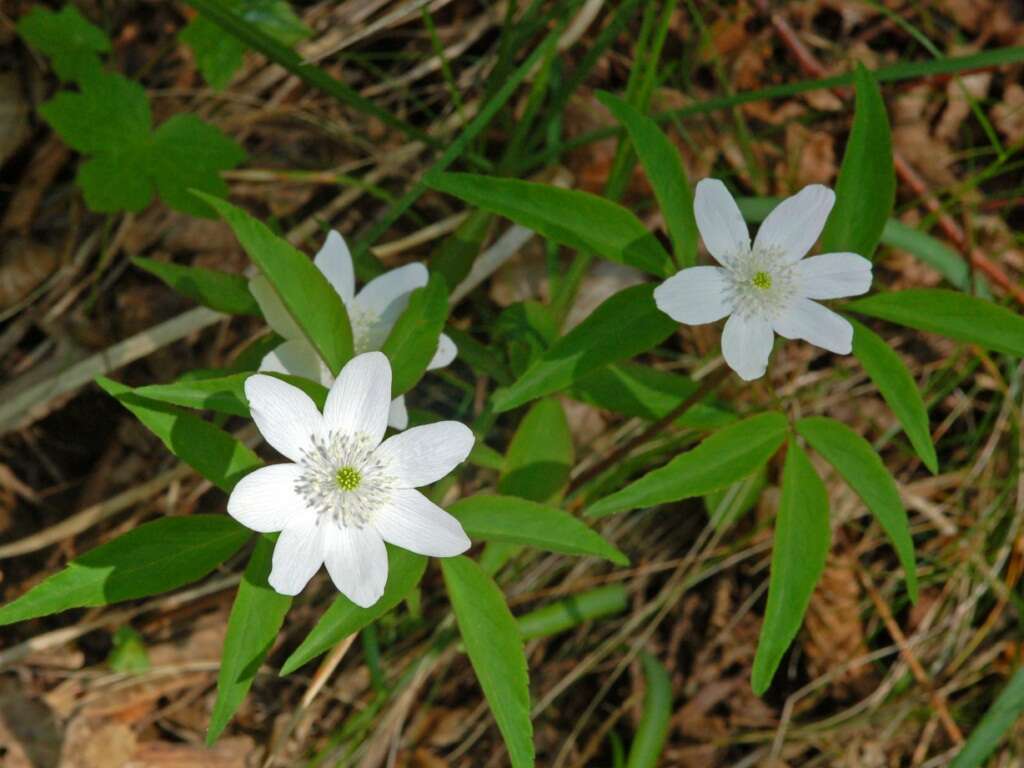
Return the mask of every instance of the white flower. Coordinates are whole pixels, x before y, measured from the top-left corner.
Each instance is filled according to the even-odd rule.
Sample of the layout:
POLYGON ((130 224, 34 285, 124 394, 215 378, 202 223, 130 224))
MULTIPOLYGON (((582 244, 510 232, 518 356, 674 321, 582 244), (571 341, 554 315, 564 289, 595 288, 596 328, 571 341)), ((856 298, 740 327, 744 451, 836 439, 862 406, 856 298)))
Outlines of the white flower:
POLYGON ((775 333, 787 339, 801 339, 838 354, 850 354, 853 330, 850 323, 813 299, 831 299, 864 294, 871 285, 871 262, 855 253, 830 253, 802 259, 821 234, 835 199, 833 191, 821 185, 810 185, 780 203, 762 223, 751 249, 748 230, 737 205, 722 182, 706 178, 697 184, 694 209, 697 225, 708 252, 723 266, 699 266, 682 270, 654 290, 657 307, 679 322, 692 325, 714 322, 728 315, 722 337, 722 353, 728 365, 745 380, 757 379, 765 373, 775 333))
POLYGON ((458 521, 415 489, 440 479, 466 458, 475 438, 464 424, 448 421, 415 427, 381 442, 387 427, 391 380, 391 366, 383 353, 371 352, 357 356, 347 363, 331 387, 322 414, 303 391, 275 377, 256 374, 246 380, 245 389, 255 423, 268 443, 292 462, 262 467, 245 476, 233 489, 228 502, 228 513, 248 528, 260 532, 280 532, 273 554, 269 583, 278 593, 292 595, 300 592, 323 563, 338 589, 356 604, 366 608, 381 598, 387 578, 388 560, 384 542, 427 556, 448 557, 463 553, 471 544, 458 521))
MULTIPOLYGON (((353 334, 355 354, 380 349, 400 315, 407 308, 410 292, 428 284, 428 271, 421 263, 414 263, 389 271, 375 278, 356 294, 353 263, 347 244, 338 232, 332 230, 315 258, 315 264, 339 295, 348 312, 353 334)), ((249 280, 249 289, 259 305, 268 323, 286 341, 262 359, 259 370, 297 375, 331 386, 333 379, 331 372, 296 324, 265 276, 259 275, 249 280)), ((456 357, 457 347, 447 335, 441 334, 438 347, 427 369, 432 370, 448 366, 456 357)), ((408 418, 403 395, 391 403, 388 424, 400 430, 407 428, 408 418)))

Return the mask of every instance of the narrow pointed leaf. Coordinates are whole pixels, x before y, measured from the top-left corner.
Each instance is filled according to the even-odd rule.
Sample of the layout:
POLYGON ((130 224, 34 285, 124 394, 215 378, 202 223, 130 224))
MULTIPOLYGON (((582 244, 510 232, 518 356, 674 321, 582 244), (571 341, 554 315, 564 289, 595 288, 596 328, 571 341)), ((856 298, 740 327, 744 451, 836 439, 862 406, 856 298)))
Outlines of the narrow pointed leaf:
POLYGON ((519 424, 506 452, 502 474, 498 481, 498 490, 502 494, 540 502, 558 503, 568 480, 575 454, 570 430, 562 405, 557 399, 548 398, 539 401, 532 406, 519 424))
POLYGON ((441 559, 445 583, 467 653, 486 699, 507 747, 512 768, 532 768, 534 761, 533 731, 530 715, 529 684, 523 643, 515 620, 508 608, 503 594, 493 581, 475 562, 464 556, 441 559))
POLYGON ((628 593, 621 584, 611 584, 555 601, 515 618, 523 640, 549 636, 566 631, 584 622, 625 612, 628 606, 628 593))
POLYGON ((661 764, 661 758, 669 727, 672 710, 673 691, 670 677, 664 666, 653 656, 646 652, 641 652, 640 657, 643 669, 646 688, 641 719, 627 758, 626 768, 656 768, 661 764))
POLYGON ((193 515, 158 519, 144 524, 70 562, 67 566, 12 602, 0 608, 0 626, 74 608, 101 606, 169 591, 201 579, 240 549, 249 537, 250 532, 226 515, 193 515))
POLYGON ((430 173, 425 180, 433 189, 455 196, 476 207, 505 217, 534 231, 555 242, 582 252, 591 252, 610 260, 638 268, 657 277, 666 277, 673 271, 671 260, 654 235, 628 210, 608 200, 585 192, 520 180, 461 173, 430 173))
MULTIPOLYGON (((184 378, 171 383, 142 386, 133 390, 134 394, 142 398, 198 409, 206 409, 221 413, 246 417, 251 416, 244 389, 245 381, 254 374, 250 371, 220 377, 206 378, 184 378)), ((327 387, 302 377, 275 373, 267 374, 291 383, 304 391, 322 410, 327 394, 327 387)))
POLYGON ((783 656, 801 625, 813 591, 823 571, 830 541, 828 496, 824 485, 804 452, 795 441, 790 440, 783 472, 782 489, 776 520, 766 613, 760 634, 752 674, 752 688, 759 696, 767 690, 783 656))
POLYGON ((217 697, 206 735, 207 745, 213 745, 244 699, 259 669, 271 648, 291 603, 291 597, 279 594, 268 585, 268 578, 271 570, 274 539, 265 535, 258 538, 234 600, 228 621, 217 684, 217 697))
POLYGON ((811 417, 800 420, 796 425, 797 432, 841 474, 878 520, 893 544, 905 573, 908 593, 912 602, 917 603, 918 591, 913 542, 911 538, 907 513, 903 505, 895 482, 872 445, 844 424, 833 419, 822 417, 811 417))
POLYGON ((787 430, 787 420, 780 412, 766 412, 740 421, 724 428, 708 437, 698 446, 678 456, 661 468, 656 469, 617 492, 598 501, 588 509, 587 516, 602 516, 633 509, 652 506, 706 494, 729 485, 749 475, 765 464, 784 441, 787 430))
POLYGON ((187 266, 140 257, 136 257, 131 260, 136 266, 151 273, 177 292, 215 310, 234 315, 246 315, 261 316, 259 306, 248 290, 247 280, 242 276, 201 268, 187 266))
POLYGON ((448 294, 445 281, 440 275, 432 274, 427 285, 412 292, 406 309, 398 319, 384 343, 381 349, 390 359, 393 373, 392 396, 396 397, 407 392, 418 382, 425 372, 438 347, 438 341, 448 315, 448 294))
POLYGON ((949 765, 949 768, 976 768, 982 766, 1014 724, 1019 723, 1024 711, 1024 668, 1018 668, 1005 687, 971 733, 962 749, 949 765))

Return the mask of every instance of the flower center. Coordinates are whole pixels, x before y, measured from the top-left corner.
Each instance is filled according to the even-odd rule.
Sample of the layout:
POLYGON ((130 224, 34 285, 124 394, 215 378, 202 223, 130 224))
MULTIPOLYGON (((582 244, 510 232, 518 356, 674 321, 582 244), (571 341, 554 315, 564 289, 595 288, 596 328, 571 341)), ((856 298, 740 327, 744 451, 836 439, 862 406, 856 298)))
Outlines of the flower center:
POLYGON ((345 491, 353 491, 358 488, 361 480, 361 474, 357 469, 351 466, 343 466, 336 472, 336 481, 339 487, 345 491))
POLYGON ((770 274, 764 271, 757 271, 752 277, 751 282, 754 287, 764 290, 772 288, 772 280, 770 274))
POLYGON ((359 354, 380 349, 387 336, 388 329, 382 327, 381 318, 375 313, 355 304, 351 304, 346 307, 348 312, 353 338, 354 353, 359 354))
POLYGON ((736 257, 725 266, 730 275, 729 296, 735 311, 745 318, 756 317, 770 321, 778 318, 789 306, 798 293, 798 275, 794 265, 787 263, 784 253, 780 249, 762 247, 736 257))
POLYGON ((295 491, 317 515, 321 522, 329 522, 342 527, 364 527, 378 510, 390 500, 395 481, 389 472, 387 464, 376 455, 377 444, 364 433, 344 434, 328 432, 313 437, 310 448, 305 451, 299 464, 302 470, 295 484, 295 491))

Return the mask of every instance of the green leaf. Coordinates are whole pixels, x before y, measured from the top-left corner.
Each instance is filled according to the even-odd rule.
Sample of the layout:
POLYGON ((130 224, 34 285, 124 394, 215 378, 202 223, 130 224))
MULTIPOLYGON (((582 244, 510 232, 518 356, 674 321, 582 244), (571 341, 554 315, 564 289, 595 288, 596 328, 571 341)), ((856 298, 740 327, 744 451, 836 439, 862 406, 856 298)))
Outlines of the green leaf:
POLYGON ((628 606, 628 593, 621 584, 611 584, 555 601, 515 618, 523 640, 554 635, 568 630, 584 622, 624 612, 628 606))
POLYGON ((432 274, 426 286, 416 289, 410 294, 407 308, 399 317, 381 348, 391 361, 392 369, 392 396, 396 397, 405 393, 414 387, 423 376, 438 347, 438 341, 448 315, 448 291, 443 276, 432 274))
POLYGON ((610 297, 579 325, 559 340, 513 384, 496 392, 493 398, 494 410, 500 413, 516 407, 528 401, 566 388, 588 373, 604 365, 631 357, 655 347, 676 329, 677 323, 655 307, 653 296, 654 286, 645 284, 628 288, 610 297))
POLYGON ((525 545, 550 551, 573 555, 590 555, 604 558, 619 565, 629 565, 628 558, 587 525, 561 509, 510 496, 490 495, 477 495, 457 501, 447 509, 458 520, 471 538, 525 545))
POLYGON ((600 500, 588 509, 587 516, 603 516, 623 511, 681 500, 687 498, 704 495, 727 486, 751 474, 767 462, 783 442, 787 431, 787 420, 780 412, 766 412, 742 420, 724 428, 708 437, 698 446, 676 457, 663 467, 656 469, 617 492, 600 500))
POLYGON ((836 187, 836 201, 822 235, 822 252, 853 252, 871 259, 893 207, 896 187, 890 130, 884 101, 878 86, 870 72, 858 63, 854 74, 856 95, 854 121, 847 143, 836 187))
MULTIPOLYGON (((149 400, 250 418, 250 411, 244 388, 245 381, 254 374, 250 370, 239 373, 208 378, 186 377, 167 384, 149 385, 132 390, 136 396, 149 400)), ((318 383, 301 377, 275 373, 265 374, 279 378, 300 388, 322 409, 327 396, 327 389, 318 383)))
POLYGON ((762 466, 758 471, 738 481, 704 496, 704 502, 711 524, 719 534, 737 521, 741 516, 755 507, 767 482, 767 469, 762 466))
POLYGON ((259 307, 249 291, 247 279, 241 276, 203 268, 186 266, 142 257, 133 257, 132 262, 138 267, 152 274, 179 293, 203 305, 228 314, 262 316, 259 307))
POLYGON ((420 581, 426 568, 426 558, 399 548, 388 546, 389 572, 383 596, 371 608, 360 608, 341 594, 337 597, 302 643, 288 658, 282 667, 280 675, 287 675, 331 648, 346 637, 357 632, 388 612, 401 602, 420 581))
POLYGON ((197 191, 198 196, 214 208, 231 227, 244 250, 267 278, 277 293, 288 313, 335 376, 354 353, 351 327, 345 307, 339 295, 311 260, 246 212, 225 201, 197 191))
POLYGON ((665 667, 653 656, 646 652, 641 652, 640 657, 642 663, 646 685, 643 710, 638 728, 629 752, 626 768, 655 768, 661 764, 661 757, 668 731, 672 708, 673 693, 671 680, 665 667))
POLYGON ((72 561, 61 571, 51 576, 25 594, 0 609, 0 626, 74 608, 99 606, 148 596, 172 590, 202 578, 240 549, 251 533, 226 515, 192 515, 162 518, 144 524, 72 561))
POLYGON ((29 45, 50 58, 53 70, 62 81, 80 83, 102 72, 102 66, 99 56, 111 51, 111 44, 106 34, 83 17, 75 6, 69 3, 56 13, 37 5, 19 19, 16 30, 29 45))
POLYGON ((213 745, 245 697, 259 669, 271 648, 291 603, 292 597, 277 593, 268 585, 268 578, 271 570, 274 539, 265 535, 258 538, 234 600, 228 622, 217 683, 217 697, 206 735, 207 745, 213 745))
POLYGON ((767 605, 752 671, 752 688, 760 696, 766 691, 784 654, 800 627, 814 588, 824 568, 830 540, 829 512, 827 491, 803 450, 790 439, 783 472, 782 489, 776 520, 767 605))
POLYGON ((963 256, 945 243, 920 230, 906 224, 896 219, 889 219, 883 230, 881 240, 882 244, 907 251, 942 274, 953 286, 962 290, 969 290, 971 286, 971 268, 963 256))
POLYGON ((523 644, 517 625, 500 590, 475 562, 464 556, 440 560, 448 593, 470 661, 507 747, 512 768, 532 768, 534 761, 533 731, 530 715, 529 684, 523 644))
POLYGON ((695 220, 693 195, 677 149, 659 127, 655 121, 644 115, 627 102, 609 93, 598 91, 597 97, 627 129, 634 148, 650 183, 672 240, 679 267, 695 266, 697 257, 697 229, 695 220))
POLYGON ((228 493, 241 478, 264 463, 247 447, 216 426, 170 405, 141 397, 129 387, 109 379, 99 377, 97 384, 135 415, 141 422, 157 436, 174 455, 194 468, 202 475, 228 493))
POLYGON ((928 413, 915 381, 900 357, 883 339, 865 326, 853 319, 847 318, 854 329, 853 352, 860 362, 899 421, 913 448, 927 468, 934 474, 938 472, 938 462, 929 427, 928 413))
POLYGON ((1024 356, 1024 317, 997 304, 956 291, 943 289, 911 289, 897 292, 878 293, 847 303, 847 308, 857 312, 923 331, 936 333, 958 341, 977 344, 983 348, 1019 357, 1024 356))
POLYGON ((949 768, 979 768, 999 744, 1011 727, 1018 723, 1024 711, 1024 668, 1018 668, 1010 680, 977 726, 971 733, 962 749, 949 765, 949 768))
MULTIPOLYGON (((595 406, 627 416, 654 421, 667 415, 698 388, 699 384, 688 377, 632 362, 623 362, 599 368, 574 382, 568 392, 570 397, 595 406)), ((690 407, 675 423, 679 426, 702 429, 711 429, 724 426, 737 420, 735 415, 706 401, 690 407)))
MULTIPOLYGON (((39 107, 40 114, 71 148, 86 154, 109 153, 115 157, 127 153, 129 148, 135 148, 149 140, 151 125, 151 113, 144 89, 137 83, 118 75, 106 74, 101 77, 91 79, 83 84, 80 92, 61 91, 52 99, 39 107)), ((133 168, 132 173, 139 172, 133 168)))
POLYGON ((539 233, 555 242, 583 252, 593 252, 609 260, 633 266, 657 277, 665 277, 672 273, 674 266, 655 236, 629 211, 613 202, 585 192, 518 180, 459 173, 431 173, 424 179, 431 188, 453 195, 476 207, 498 214, 539 233))
POLYGON ((520 422, 507 450, 498 487, 500 493, 539 502, 558 502, 568 481, 570 470, 574 462, 574 449, 568 423, 562 406, 555 398, 541 400, 534 404, 520 422))
POLYGON ((204 15, 198 15, 178 34, 179 40, 191 48, 195 59, 196 65, 206 82, 214 89, 221 90, 226 87, 237 70, 242 66, 245 46, 233 36, 224 32, 218 25, 210 21, 204 15))
POLYGON ((913 541, 910 534, 908 518, 895 482, 872 445, 859 435, 841 422, 826 417, 808 417, 797 422, 796 431, 841 474, 878 520, 892 542, 905 573, 908 593, 912 602, 917 603, 918 591, 913 541))
POLYGON ((150 668, 150 662, 142 636, 129 626, 121 626, 112 638, 113 647, 107 659, 108 666, 115 672, 133 674, 144 672, 150 668))

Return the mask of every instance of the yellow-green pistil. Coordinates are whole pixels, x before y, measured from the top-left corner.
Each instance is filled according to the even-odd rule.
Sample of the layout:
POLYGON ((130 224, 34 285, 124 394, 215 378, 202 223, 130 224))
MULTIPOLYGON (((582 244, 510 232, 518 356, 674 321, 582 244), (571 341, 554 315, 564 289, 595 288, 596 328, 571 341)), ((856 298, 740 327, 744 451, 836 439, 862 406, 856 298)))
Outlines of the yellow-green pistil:
POLYGON ((752 284, 757 288, 764 290, 771 288, 772 282, 771 276, 767 272, 761 271, 757 271, 751 279, 752 284))
POLYGON ((359 471, 351 466, 344 466, 337 470, 336 479, 337 484, 342 490, 349 491, 353 491, 359 487, 361 480, 361 475, 359 471))

